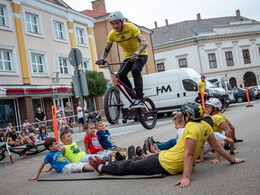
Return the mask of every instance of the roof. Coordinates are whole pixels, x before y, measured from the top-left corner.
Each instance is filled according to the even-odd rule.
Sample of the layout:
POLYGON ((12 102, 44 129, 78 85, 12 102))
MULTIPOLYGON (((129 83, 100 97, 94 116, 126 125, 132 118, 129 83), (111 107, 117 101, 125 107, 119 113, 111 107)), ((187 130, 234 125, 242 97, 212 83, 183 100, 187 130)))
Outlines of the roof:
POLYGON ((88 10, 84 10, 80 12, 83 13, 87 15, 95 18, 98 17, 109 14, 110 13, 104 12, 91 10, 87 9, 88 10))
POLYGON ((67 8, 71 8, 72 9, 71 7, 62 0, 46 0, 53 3, 67 8))
POLYGON ((152 35, 153 44, 154 46, 159 45, 165 43, 172 42, 185 39, 191 38, 201 33, 208 33, 213 32, 213 29, 218 26, 223 26, 228 25, 233 22, 248 21, 254 22, 256 23, 257 21, 249 19, 244 17, 238 16, 231 16, 229 17, 223 17, 206 19, 196 20, 190 20, 177 23, 171 24, 170 25, 152 29, 154 32, 152 35))

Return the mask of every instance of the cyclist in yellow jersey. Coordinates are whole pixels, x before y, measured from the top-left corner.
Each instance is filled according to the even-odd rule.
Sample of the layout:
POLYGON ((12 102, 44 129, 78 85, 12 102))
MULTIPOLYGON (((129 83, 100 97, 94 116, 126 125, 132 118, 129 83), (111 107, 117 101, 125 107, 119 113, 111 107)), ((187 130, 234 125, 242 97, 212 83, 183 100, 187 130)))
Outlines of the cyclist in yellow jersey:
POLYGON ((243 159, 232 159, 230 155, 218 144, 212 130, 211 126, 205 122, 201 120, 203 116, 204 112, 201 105, 194 102, 190 102, 181 107, 181 111, 183 115, 186 125, 185 129, 179 140, 175 146, 169 150, 162 151, 160 154, 157 154, 146 157, 139 160, 132 160, 119 161, 108 163, 103 164, 91 157, 89 158, 89 162, 93 169, 100 175, 103 173, 114 175, 128 175, 132 174, 141 175, 164 174, 167 175, 171 174, 175 174, 183 172, 183 178, 174 185, 179 185, 182 187, 186 187, 190 185, 190 177, 194 161, 198 158, 207 140, 210 145, 215 150, 232 164, 240 163, 246 161, 243 159))
MULTIPOLYGON (((216 132, 222 133, 223 129, 225 132, 225 136, 226 136, 233 139, 235 143, 236 142, 242 142, 243 140, 236 139, 235 134, 235 129, 234 127, 224 114, 218 111, 222 108, 222 103, 216 98, 212 98, 205 102, 206 106, 206 112, 213 117, 214 122, 213 126, 213 130, 216 132)), ((225 148, 229 148, 226 144, 225 147, 225 148)))
POLYGON ((132 108, 138 108, 142 107, 143 95, 143 82, 141 73, 142 69, 146 62, 148 58, 146 48, 148 44, 144 37, 141 33, 139 29, 133 24, 129 23, 124 23, 124 18, 122 13, 118 11, 113 12, 109 15, 109 19, 111 26, 112 24, 113 30, 109 34, 107 38, 107 43, 105 48, 102 53, 100 59, 95 63, 100 65, 104 65, 104 60, 108 55, 112 47, 113 42, 115 42, 122 47, 125 55, 125 60, 123 61, 127 64, 122 64, 119 70, 119 79, 128 87, 133 90, 132 86, 127 76, 127 75, 131 70, 133 77, 135 86, 136 96, 135 98, 131 93, 128 92, 129 95, 133 100, 135 104, 132 108))
POLYGON ((204 95, 204 99, 206 102, 206 91, 209 95, 209 89, 206 88, 206 84, 205 77, 206 79, 205 75, 201 75, 201 80, 202 81, 198 82, 197 86, 198 90, 198 95, 201 100, 201 93, 202 91, 204 95))

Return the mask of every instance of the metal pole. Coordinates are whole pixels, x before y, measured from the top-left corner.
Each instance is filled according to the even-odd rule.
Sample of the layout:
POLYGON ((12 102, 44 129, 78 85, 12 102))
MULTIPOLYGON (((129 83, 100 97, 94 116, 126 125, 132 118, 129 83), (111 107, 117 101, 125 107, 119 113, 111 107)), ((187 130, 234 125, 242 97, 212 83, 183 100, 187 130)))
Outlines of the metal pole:
MULTIPOLYGON (((78 74, 79 82, 79 86, 81 94, 80 97, 81 104, 82 106, 83 120, 84 123, 83 124, 87 123, 86 122, 85 112, 84 105, 83 92, 81 83, 80 78, 80 72, 81 68, 80 71, 78 67, 79 63, 77 62, 77 58, 75 58, 76 62, 77 66, 76 64, 76 70, 77 68, 76 73, 78 74)), ((76 50, 74 50, 74 54, 76 57, 76 50)))

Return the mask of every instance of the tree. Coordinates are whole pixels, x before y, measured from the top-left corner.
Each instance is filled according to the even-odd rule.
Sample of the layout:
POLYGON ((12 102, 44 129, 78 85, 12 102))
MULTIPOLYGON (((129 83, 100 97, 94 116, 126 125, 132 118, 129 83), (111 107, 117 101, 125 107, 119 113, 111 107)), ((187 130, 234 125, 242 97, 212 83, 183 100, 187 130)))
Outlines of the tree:
MULTIPOLYGON (((108 81, 107 80, 104 76, 103 74, 99 74, 98 72, 94 71, 86 71, 86 78, 88 87, 89 95, 84 97, 88 103, 90 99, 93 98, 97 97, 102 96, 105 94, 107 86, 108 81)), ((73 82, 72 84, 72 91, 75 96, 73 85, 73 82)), ((90 107, 92 107, 91 104, 90 107)))

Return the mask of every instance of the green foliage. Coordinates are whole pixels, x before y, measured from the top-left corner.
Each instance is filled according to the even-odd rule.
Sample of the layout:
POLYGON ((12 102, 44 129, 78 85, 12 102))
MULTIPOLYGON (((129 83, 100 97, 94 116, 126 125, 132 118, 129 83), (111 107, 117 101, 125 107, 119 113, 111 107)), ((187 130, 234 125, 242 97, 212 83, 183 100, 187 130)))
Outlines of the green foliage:
MULTIPOLYGON (((85 97, 87 100, 91 98, 102 96, 105 94, 107 86, 108 81, 107 80, 104 76, 103 74, 99 74, 98 72, 94 71, 87 71, 86 74, 86 78, 88 87, 89 95, 85 97)), ((75 96, 73 85, 73 82, 72 84, 72 91, 75 96)))

